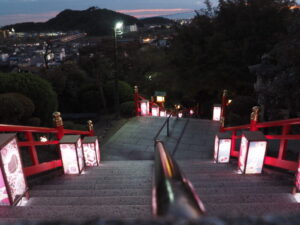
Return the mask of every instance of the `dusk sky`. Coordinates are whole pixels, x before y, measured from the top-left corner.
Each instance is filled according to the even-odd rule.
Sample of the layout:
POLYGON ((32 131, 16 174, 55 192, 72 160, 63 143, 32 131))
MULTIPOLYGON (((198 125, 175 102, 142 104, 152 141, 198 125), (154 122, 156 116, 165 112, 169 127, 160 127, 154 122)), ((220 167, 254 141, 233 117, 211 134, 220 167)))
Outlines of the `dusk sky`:
MULTIPOLYGON (((105 8, 118 11, 138 17, 144 17, 164 15, 186 12, 202 8, 204 0, 0 0, 0 26, 19 22, 38 21, 45 21, 55 16, 56 14, 65 9, 72 9, 81 10, 86 9, 92 6, 96 6, 100 8, 105 8)), ((211 1, 216 3, 216 0, 211 1)))

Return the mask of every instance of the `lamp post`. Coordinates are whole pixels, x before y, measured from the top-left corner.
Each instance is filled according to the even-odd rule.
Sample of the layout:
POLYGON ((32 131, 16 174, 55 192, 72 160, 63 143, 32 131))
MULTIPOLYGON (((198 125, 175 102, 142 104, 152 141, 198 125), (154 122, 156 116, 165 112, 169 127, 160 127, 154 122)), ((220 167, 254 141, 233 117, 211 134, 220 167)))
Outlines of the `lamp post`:
POLYGON ((119 119, 120 117, 119 97, 118 79, 118 53, 117 38, 118 36, 123 34, 123 22, 118 22, 115 24, 114 31, 114 38, 115 56, 115 72, 114 81, 115 79, 114 88, 114 98, 116 114, 116 118, 119 119))

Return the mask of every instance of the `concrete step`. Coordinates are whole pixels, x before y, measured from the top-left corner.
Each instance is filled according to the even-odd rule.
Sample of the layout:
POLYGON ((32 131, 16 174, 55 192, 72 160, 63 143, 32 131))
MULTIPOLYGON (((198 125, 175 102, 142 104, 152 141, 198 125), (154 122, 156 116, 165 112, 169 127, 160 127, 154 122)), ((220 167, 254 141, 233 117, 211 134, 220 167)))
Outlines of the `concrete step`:
POLYGON ((120 185, 124 185, 129 184, 127 185, 140 184, 147 184, 151 185, 152 184, 152 180, 151 177, 146 178, 134 179, 136 178, 129 179, 126 177, 122 177, 122 179, 113 179, 105 180, 100 178, 88 179, 67 180, 63 179, 48 181, 50 182, 45 183, 45 185, 94 185, 98 184, 115 185, 115 186, 120 185))
POLYGON ((265 179, 259 180, 229 180, 231 179, 226 180, 222 179, 222 180, 213 179, 215 180, 206 179, 202 180, 192 180, 192 184, 197 188, 222 188, 243 187, 249 187, 249 189, 253 187, 263 186, 266 187, 287 186, 293 187, 293 183, 289 181, 284 180, 280 181, 272 180, 263 180, 265 179))
MULTIPOLYGON (((152 176, 134 175, 130 175, 124 176, 120 175, 110 176, 91 176, 85 175, 77 176, 73 176, 61 175, 63 176, 56 177, 53 181, 57 182, 64 181, 87 181, 87 182, 95 180, 100 181, 106 182, 123 181, 129 180, 150 181, 152 180, 152 176)), ((48 181, 50 182, 53 180, 48 181)))
POLYGON ((263 186, 251 186, 239 187, 233 186, 228 188, 210 187, 211 188, 203 187, 197 187, 195 188, 200 197, 205 195, 209 195, 224 194, 224 195, 229 194, 237 194, 235 195, 243 194, 247 194, 252 193, 256 194, 273 193, 291 193, 292 189, 292 186, 271 186, 267 187, 263 186))
POLYGON ((147 189, 151 188, 151 184, 149 183, 118 183, 116 184, 112 183, 92 184, 87 184, 81 183, 77 184, 69 183, 70 184, 60 185, 37 185, 32 188, 32 190, 96 190, 115 189, 130 189, 134 188, 139 189, 147 189))
POLYGON ((100 197, 96 196, 83 197, 85 196, 77 197, 56 197, 52 196, 48 197, 33 197, 29 199, 27 206, 33 206, 37 205, 46 206, 66 206, 70 205, 75 206, 81 206, 86 205, 84 206, 95 205, 151 205, 151 196, 147 195, 149 196, 107 196, 109 197, 104 196, 100 197))
POLYGON ((274 215, 292 215, 299 214, 300 210, 300 203, 277 203, 271 202, 273 203, 227 203, 221 204, 209 203, 205 205, 207 211, 207 215, 216 216, 236 217, 249 216, 259 216, 271 214, 274 215))
POLYGON ((1 218, 15 218, 46 219, 69 219, 74 220, 74 217, 77 217, 81 219, 88 219, 90 220, 96 218, 108 219, 109 218, 115 219, 120 218, 151 218, 151 205, 108 205, 110 206, 97 205, 69 206, 44 206, 38 205, 40 206, 14 207, 0 207, 0 212, 1 218))
POLYGON ((151 196, 152 192, 151 188, 150 187, 147 189, 112 189, 98 190, 94 189, 90 190, 86 189, 76 190, 38 190, 38 189, 30 191, 30 196, 33 197, 91 197, 89 196, 99 197, 106 196, 104 197, 113 196, 151 196))
POLYGON ((230 194, 225 194, 221 193, 215 194, 208 194, 204 195, 204 194, 200 196, 202 201, 203 201, 204 205, 212 203, 212 204, 237 203, 275 203, 273 202, 282 203, 288 203, 295 202, 295 200, 292 194, 286 193, 262 193, 258 194, 249 192, 248 193, 230 194))

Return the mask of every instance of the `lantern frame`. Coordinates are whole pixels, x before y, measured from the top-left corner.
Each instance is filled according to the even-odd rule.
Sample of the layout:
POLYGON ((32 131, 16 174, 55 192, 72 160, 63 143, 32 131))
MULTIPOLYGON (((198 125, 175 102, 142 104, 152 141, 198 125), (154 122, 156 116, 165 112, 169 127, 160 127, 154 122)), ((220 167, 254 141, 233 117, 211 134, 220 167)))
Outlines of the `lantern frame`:
POLYGON ((141 99, 140 105, 141 105, 140 109, 141 107, 141 116, 145 116, 149 115, 150 109, 149 110, 150 107, 149 100, 144 100, 146 99, 142 100, 141 99), (146 112, 143 111, 143 106, 141 106, 145 104, 146 105, 146 109, 145 107, 146 112))
POLYGON ((21 157, 20 150, 18 146, 17 141, 16 133, 9 133, 5 134, 0 134, 0 166, 1 170, 0 173, 2 176, 5 187, 7 193, 7 197, 9 201, 9 204, 1 204, 0 202, 0 205, 7 206, 13 206, 17 205, 22 198, 27 195, 28 195, 28 190, 29 190, 26 178, 25 177, 23 163, 21 157), (20 166, 21 170, 22 176, 25 187, 24 191, 22 194, 18 195, 16 193, 15 199, 13 199, 11 187, 9 184, 8 180, 8 176, 5 171, 3 160, 2 151, 7 145, 11 144, 15 145, 17 149, 18 159, 16 159, 18 162, 20 166))
POLYGON ((61 156, 64 172, 64 174, 69 175, 80 175, 84 168, 85 164, 84 154, 83 151, 82 147, 82 143, 80 135, 66 135, 59 141, 60 151, 61 156), (64 155, 62 152, 62 145, 74 145, 75 147, 76 162, 77 168, 78 173, 66 173, 66 166, 67 166, 63 156, 64 155), (82 160, 82 168, 80 165, 80 160, 82 160), (81 155, 82 157, 78 156, 80 151, 82 155, 81 155))
POLYGON ((230 154, 232 142, 231 137, 232 136, 228 133, 222 133, 220 132, 216 134, 215 139, 214 159, 215 163, 229 163, 230 159, 230 154), (226 141, 224 140, 229 140, 230 142, 229 147, 230 148, 225 150, 229 152, 226 153, 228 159, 224 160, 225 161, 220 161, 220 149, 221 141, 226 141))
POLYGON ((220 121, 221 119, 221 114, 222 108, 220 104, 214 104, 213 107, 213 115, 212 120, 215 121, 220 121), (214 110, 217 109, 219 110, 218 115, 216 115, 217 111, 214 110))
POLYGON ((152 105, 151 111, 151 115, 157 117, 161 116, 160 115, 160 110, 158 106, 154 105, 152 105), (157 114, 154 115, 153 113, 153 109, 157 110, 157 114))
POLYGON ((261 174, 263 167, 266 154, 267 144, 268 146, 267 140, 264 135, 261 131, 244 131, 242 135, 240 149, 238 161, 238 168, 241 173, 246 174, 261 174), (261 165, 261 170, 258 172, 248 172, 246 171, 251 169, 249 168, 247 168, 249 162, 250 146, 251 142, 265 142, 265 147, 263 155, 262 154, 263 158, 261 165), (243 143, 244 141, 245 139, 247 142, 248 143, 243 143))
POLYGON ((83 139, 82 144, 82 146, 84 158, 85 166, 93 167, 94 166, 98 166, 100 165, 101 157, 99 143, 98 138, 95 136, 87 136, 83 139), (86 155, 85 145, 87 145, 88 144, 93 145, 95 157, 96 165, 88 165, 87 163, 87 159, 88 157, 86 155))

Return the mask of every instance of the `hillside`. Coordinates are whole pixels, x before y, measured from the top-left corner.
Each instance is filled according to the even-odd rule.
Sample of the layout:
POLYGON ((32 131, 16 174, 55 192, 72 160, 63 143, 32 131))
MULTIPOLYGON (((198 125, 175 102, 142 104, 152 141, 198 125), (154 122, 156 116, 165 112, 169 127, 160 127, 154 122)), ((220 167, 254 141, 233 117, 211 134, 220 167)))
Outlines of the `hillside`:
POLYGON ((139 20, 145 25, 162 25, 173 24, 174 22, 175 21, 162 17, 152 17, 148 18, 144 18, 139 20))
POLYGON ((107 35, 112 33, 114 25, 116 21, 123 21, 127 25, 136 24, 141 25, 140 21, 134 17, 106 9, 101 9, 94 7, 92 7, 86 10, 70 10, 68 9, 63 11, 53 18, 44 23, 35 23, 31 22, 14 24, 3 27, 4 29, 8 29, 12 27, 18 32, 31 32, 54 31, 72 31, 76 30, 88 33, 88 35, 107 35))

